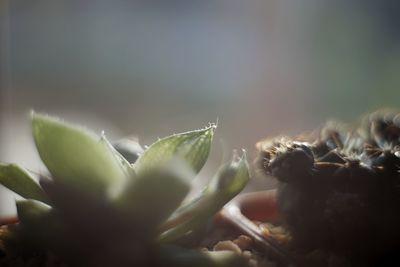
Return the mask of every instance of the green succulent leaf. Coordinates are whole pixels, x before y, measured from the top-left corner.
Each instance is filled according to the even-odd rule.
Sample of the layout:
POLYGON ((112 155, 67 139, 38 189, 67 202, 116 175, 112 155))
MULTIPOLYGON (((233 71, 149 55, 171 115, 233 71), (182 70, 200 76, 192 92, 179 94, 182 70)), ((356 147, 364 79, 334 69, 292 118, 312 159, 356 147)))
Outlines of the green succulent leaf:
POLYGON ((248 182, 250 178, 249 168, 245 151, 243 149, 243 153, 242 158, 238 156, 235 150, 231 163, 227 164, 220 168, 220 169, 210 182, 206 190, 206 194, 213 195, 221 202, 227 202, 235 196, 245 187, 248 182))
POLYGON ((215 125, 211 125, 203 129, 177 134, 161 139, 150 146, 138 159, 134 165, 134 167, 137 173, 162 165, 174 158, 180 158, 186 161, 189 166, 197 173, 199 172, 204 165, 208 157, 210 151, 213 134, 213 132, 216 127, 215 125))
POLYGON ((190 190, 190 181, 192 173, 189 168, 179 161, 174 161, 169 164, 156 168, 149 169, 143 172, 134 179, 130 180, 117 201, 118 205, 125 214, 127 218, 131 218, 137 224, 152 231, 174 211, 181 203, 190 190))
POLYGON ((186 234, 197 229, 203 225, 230 200, 242 190, 250 179, 249 169, 245 154, 241 157, 237 157, 236 152, 233 159, 229 164, 223 165, 200 195, 183 205, 174 212, 166 222, 162 224, 160 228, 163 232, 160 237, 160 241, 165 242, 172 242, 182 237, 186 234))
POLYGON ((22 168, 15 164, 6 164, 0 163, 0 184, 1 184, 19 195, 27 199, 32 199, 40 201, 49 204, 49 200, 44 192, 40 186, 29 173, 22 168))
POLYGON ((117 162, 119 163, 120 167, 124 172, 126 177, 131 177, 135 175, 133 167, 127 159, 112 145, 106 137, 104 133, 102 133, 101 138, 101 140, 110 151, 114 157, 117 162))
POLYGON ((32 127, 34 140, 40 156, 43 161, 52 175, 54 180, 63 183, 76 186, 88 192, 99 194, 109 193, 114 190, 113 187, 121 183, 125 178, 125 174, 118 161, 105 143, 100 141, 100 137, 84 129, 61 121, 55 118, 43 115, 32 113, 32 127))
POLYGON ((16 201, 16 204, 18 217, 21 223, 29 225, 35 224, 40 222, 41 219, 50 212, 51 208, 51 207, 40 202, 33 200, 18 200, 20 201, 16 201))
POLYGON ((19 235, 25 240, 29 240, 29 243, 35 246, 35 248, 40 248, 44 247, 49 248, 54 252, 56 247, 54 239, 58 240, 58 243, 63 242, 65 245, 71 237, 71 233, 65 234, 65 229, 66 225, 64 221, 59 218, 51 207, 37 201, 31 200, 17 200, 16 203, 18 217, 20 222, 19 235))
POLYGON ((114 142, 113 141, 113 146, 128 162, 133 163, 135 162, 144 151, 138 141, 129 139, 128 138, 124 138, 114 142))

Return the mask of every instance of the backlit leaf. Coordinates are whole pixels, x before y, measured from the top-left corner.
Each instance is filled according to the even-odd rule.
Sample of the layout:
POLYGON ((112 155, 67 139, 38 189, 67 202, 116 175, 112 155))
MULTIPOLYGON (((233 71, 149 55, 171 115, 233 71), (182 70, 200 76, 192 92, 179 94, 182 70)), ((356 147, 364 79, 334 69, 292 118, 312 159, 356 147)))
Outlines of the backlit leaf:
POLYGON ((164 164, 174 158, 178 158, 183 159, 197 174, 204 165, 208 157, 210 151, 213 132, 216 126, 212 125, 204 129, 198 130, 177 134, 161 139, 150 146, 139 158, 133 166, 138 174, 147 169, 155 168, 164 164))
POLYGON ((125 177, 124 172, 121 168, 120 164, 104 142, 101 142, 100 137, 84 129, 61 121, 55 118, 43 115, 32 113, 32 127, 35 143, 40 156, 55 180, 66 184, 73 185, 91 193, 100 194, 107 192, 109 193, 113 190, 113 186, 120 184, 125 177))

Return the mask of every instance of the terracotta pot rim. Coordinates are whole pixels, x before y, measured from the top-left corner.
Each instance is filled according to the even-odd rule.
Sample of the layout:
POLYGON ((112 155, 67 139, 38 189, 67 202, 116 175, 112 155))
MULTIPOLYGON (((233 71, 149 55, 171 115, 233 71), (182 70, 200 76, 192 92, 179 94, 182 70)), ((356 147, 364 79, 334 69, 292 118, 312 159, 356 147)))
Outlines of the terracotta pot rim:
POLYGON ((230 203, 226 206, 234 206, 238 207, 243 215, 252 221, 273 222, 279 220, 279 216, 276 204, 276 189, 270 189, 268 190, 264 190, 245 193, 241 194, 230 203))
POLYGON ((275 222, 279 219, 279 215, 277 211, 276 200, 276 189, 272 189, 241 194, 233 201, 229 203, 223 208, 219 214, 219 218, 226 223, 232 225, 244 234, 252 238, 256 245, 264 252, 283 266, 289 266, 293 267, 298 265, 286 250, 270 236, 265 236, 262 231, 253 221, 271 222, 275 222))
POLYGON ((12 216, 0 216, 0 226, 8 225, 13 224, 15 224, 19 222, 18 217, 14 215, 10 215, 12 216))

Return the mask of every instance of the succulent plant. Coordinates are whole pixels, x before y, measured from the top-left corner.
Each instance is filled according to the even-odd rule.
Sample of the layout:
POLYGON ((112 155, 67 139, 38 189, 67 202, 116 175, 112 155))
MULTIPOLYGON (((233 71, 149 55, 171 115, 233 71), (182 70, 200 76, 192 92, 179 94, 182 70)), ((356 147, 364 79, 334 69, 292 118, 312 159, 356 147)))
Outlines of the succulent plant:
POLYGON ((278 179, 279 183, 278 196, 278 208, 288 228, 293 236, 293 246, 304 251, 316 249, 331 251, 344 257, 351 266, 387 266, 383 263, 395 260, 396 266, 400 263, 400 259, 392 256, 400 251, 400 178, 400 114, 393 112, 379 111, 368 115, 355 127, 350 127, 344 124, 330 122, 321 131, 318 137, 307 141, 288 138, 278 138, 258 143, 261 168, 265 173, 278 179))
MULTIPOLYGON (((209 184, 196 198, 183 201, 191 188, 191 181, 204 165, 209 155, 215 124, 203 129, 173 135, 159 140, 144 150, 137 144, 129 143, 125 140, 112 146, 103 134, 99 136, 81 127, 70 124, 49 116, 32 113, 31 120, 34 140, 40 156, 50 173, 49 177, 41 175, 38 183, 26 169, 14 164, 0 164, 0 183, 24 198, 16 201, 19 223, 9 227, 9 234, 4 242, 13 251, 17 251, 16 257, 29 258, 28 256, 45 254, 46 261, 51 256, 70 266, 243 266, 243 261, 231 252, 213 252, 205 253, 179 246, 179 241, 201 229, 221 207, 243 189, 249 179, 248 166, 245 153, 240 157, 235 154, 231 162, 223 165, 209 184)), ((38 266, 46 265, 42 261, 38 266)))

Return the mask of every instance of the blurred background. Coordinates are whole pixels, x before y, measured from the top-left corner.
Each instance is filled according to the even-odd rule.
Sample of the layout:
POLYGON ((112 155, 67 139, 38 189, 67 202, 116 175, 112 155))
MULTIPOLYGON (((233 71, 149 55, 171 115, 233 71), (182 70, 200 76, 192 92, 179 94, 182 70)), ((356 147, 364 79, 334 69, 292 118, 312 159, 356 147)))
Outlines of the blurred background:
MULTIPOLYGON (((352 120, 364 113, 383 106, 400 107, 400 0, 246 0, 174 0, 168 1, 86 0, 0 0, 0 162, 16 162, 39 173, 45 171, 39 160, 30 136, 28 113, 32 109, 62 117, 69 121, 82 124, 99 132, 103 129, 111 140, 130 135, 137 136, 143 145, 150 144, 156 139, 173 133, 195 129, 219 120, 210 161, 201 176, 208 178, 223 160, 227 160, 234 148, 247 148, 251 161, 256 155, 254 144, 263 137, 281 134, 294 134, 320 126, 328 118, 352 120)), ((10 214, 14 212, 12 196, 2 188, 0 194, 0 214, 10 214)), ((252 182, 261 185, 261 179, 252 182)))

